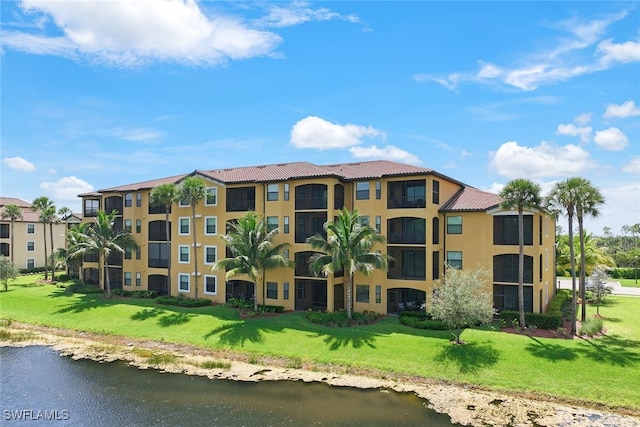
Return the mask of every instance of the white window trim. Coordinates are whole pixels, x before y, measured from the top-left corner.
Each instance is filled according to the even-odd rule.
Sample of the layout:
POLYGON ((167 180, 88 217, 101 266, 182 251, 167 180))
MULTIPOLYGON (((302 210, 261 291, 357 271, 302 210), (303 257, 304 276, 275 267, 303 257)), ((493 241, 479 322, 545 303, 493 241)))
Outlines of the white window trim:
POLYGON ((190 262, 190 257, 191 253, 190 248, 192 246, 186 245, 179 245, 178 248, 178 263, 183 264, 189 264, 190 262), (181 258, 181 252, 182 248, 187 248, 188 250, 188 260, 186 261, 182 261, 181 258))
POLYGON ((27 258, 25 261, 25 266, 27 269, 30 268, 35 268, 35 258, 27 258), (31 261, 33 265, 33 267, 29 267, 29 262, 31 261))
POLYGON ((212 265, 216 262, 207 262, 207 249, 209 248, 213 248, 215 251, 215 258, 217 262, 217 246, 211 245, 206 245, 204 248, 203 254, 204 258, 204 264, 207 265, 212 265))
POLYGON ((217 295, 218 285, 217 280, 217 276, 213 275, 205 275, 204 278, 204 293, 210 295, 217 295), (209 278, 213 278, 215 282, 215 284, 216 292, 211 292, 207 291, 207 279, 209 278))
POLYGON ((191 218, 189 217, 179 217, 178 226, 178 234, 181 235, 190 235, 191 225, 191 218), (189 227, 189 232, 187 233, 183 233, 182 230, 181 223, 183 219, 186 219, 188 221, 189 227))
POLYGON ((29 235, 35 235, 36 233, 36 225, 33 223, 28 223, 26 227, 26 234, 29 235), (32 226, 33 228, 33 232, 29 232, 29 227, 32 226))
POLYGON ((133 286, 133 277, 131 272, 124 272, 123 277, 123 285, 126 286, 133 286), (130 283, 128 284, 126 283, 127 279, 127 273, 129 276, 128 278, 130 283))
POLYGON ((217 187, 207 187, 206 189, 207 191, 207 195, 209 192, 209 190, 214 190, 215 196, 215 201, 217 202, 210 204, 212 203, 207 203, 207 199, 206 195, 204 201, 205 202, 205 206, 217 206, 218 196, 218 194, 217 187))
POLYGON ((27 241, 26 244, 26 251, 29 252, 36 252, 36 242, 34 241, 27 241), (29 250, 29 243, 32 243, 33 245, 33 250, 29 250))
POLYGON ((204 234, 207 235, 217 235, 218 225, 217 216, 206 216, 204 219, 204 234), (208 233, 207 230, 207 220, 209 219, 211 218, 215 219, 216 225, 215 227, 216 231, 215 233, 208 233))
POLYGON ((182 273, 178 274, 178 290, 179 292, 188 293, 190 292, 190 275, 188 274, 187 274, 182 273), (187 277, 187 289, 185 290, 180 288, 181 284, 181 277, 182 277, 185 276, 187 277))

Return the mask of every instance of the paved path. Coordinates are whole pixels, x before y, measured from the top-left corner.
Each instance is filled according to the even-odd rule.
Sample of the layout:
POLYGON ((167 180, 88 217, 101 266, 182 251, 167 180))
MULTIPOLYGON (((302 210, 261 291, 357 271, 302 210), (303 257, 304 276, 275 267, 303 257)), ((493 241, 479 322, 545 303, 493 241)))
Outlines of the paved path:
MULTIPOLYGON (((618 281, 607 281, 606 286, 612 288, 612 294, 617 295, 636 296, 640 296, 640 287, 622 287, 618 281)), ((561 278, 563 279, 558 279, 559 287, 565 289, 572 289, 572 283, 571 279, 561 278)), ((579 281, 580 280, 576 279, 576 287, 579 288, 579 281)))

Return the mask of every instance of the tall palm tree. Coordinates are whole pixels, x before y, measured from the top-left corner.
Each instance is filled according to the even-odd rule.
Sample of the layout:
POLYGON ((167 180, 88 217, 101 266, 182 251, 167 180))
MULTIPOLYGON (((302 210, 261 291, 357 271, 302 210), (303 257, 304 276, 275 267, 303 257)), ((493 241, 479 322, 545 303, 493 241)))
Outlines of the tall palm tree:
POLYGON ((524 308, 524 217, 523 212, 525 208, 539 208, 541 203, 540 194, 541 189, 539 185, 527 179, 519 178, 509 181, 500 193, 501 205, 501 209, 512 209, 517 208, 518 214, 519 257, 518 260, 518 294, 519 316, 519 323, 521 328, 526 327, 524 308))
POLYGON ((67 231, 66 237, 65 248, 57 248, 56 257, 61 260, 62 260, 69 270, 76 268, 78 269, 78 276, 81 281, 83 281, 83 260, 85 253, 89 252, 89 245, 86 244, 88 230, 91 226, 91 223, 82 223, 75 227, 72 228, 67 231))
POLYGON ((126 247, 135 246, 136 242, 131 234, 125 231, 119 231, 114 228, 115 219, 117 211, 113 211, 108 214, 102 210, 98 210, 97 215, 94 219, 96 221, 80 236, 78 236, 79 242, 76 252, 87 253, 99 253, 99 266, 104 272, 105 281, 103 286, 106 291, 107 295, 111 294, 109 271, 109 257, 112 252, 124 253, 126 247))
POLYGON ((31 209, 35 212, 39 212, 39 219, 43 226, 44 255, 45 260, 44 264, 45 270, 45 280, 48 280, 48 259, 47 236, 46 224, 52 221, 52 217, 55 216, 55 207, 53 203, 47 196, 42 196, 37 198, 33 201, 31 209))
POLYGON ((166 285, 166 290, 168 295, 171 295, 171 252, 172 254, 169 216, 173 204, 178 200, 178 190, 174 183, 166 183, 160 185, 152 190, 150 196, 150 203, 155 206, 164 206, 165 210, 165 228, 168 247, 168 261, 166 285))
POLYGON ((194 264, 195 278, 195 298, 198 299, 198 286, 199 272, 198 267, 197 244, 196 221, 196 205, 207 196, 206 186, 202 180, 194 176, 191 176, 184 179, 178 190, 179 198, 182 201, 188 203, 191 207, 191 230, 193 237, 194 264))
POLYGON ((13 264, 14 260, 14 225, 15 221, 23 219, 22 211, 20 207, 14 204, 5 205, 1 215, 2 219, 9 219, 10 223, 11 231, 10 229, 11 236, 10 243, 11 247, 10 256, 10 260, 13 264))
POLYGON ((572 310, 571 333, 576 334, 577 295, 576 290, 576 272, 575 253, 573 229, 574 218, 576 213, 577 197, 577 193, 580 183, 578 178, 568 178, 567 180, 556 183, 554 187, 547 197, 546 203, 551 211, 556 215, 563 213, 567 216, 568 222, 569 255, 571 267, 572 287, 572 310))
POLYGON ((604 204, 604 198, 597 187, 595 187, 587 180, 583 178, 574 178, 577 180, 578 190, 577 194, 578 198, 576 206, 576 217, 578 221, 578 230, 580 241, 580 252, 582 255, 580 261, 580 297, 582 301, 581 308, 581 322, 586 321, 586 280, 585 276, 586 272, 585 240, 584 221, 585 216, 597 217, 600 215, 599 206, 604 204))
POLYGON ((389 257, 379 252, 372 251, 373 245, 386 242, 386 238, 369 225, 360 222, 358 210, 349 211, 345 209, 339 211, 335 220, 323 224, 327 234, 326 238, 318 234, 308 238, 306 242, 310 247, 318 252, 311 256, 309 262, 310 270, 317 275, 322 273, 326 276, 337 271, 343 270, 346 277, 347 307, 347 318, 352 319, 352 289, 354 276, 357 271, 368 275, 375 269, 386 271, 388 267, 389 257))
POLYGON ((227 234, 221 237, 234 257, 219 260, 212 266, 212 270, 226 270, 225 280, 238 276, 248 276, 254 284, 254 310, 258 309, 257 294, 259 282, 263 292, 263 304, 265 304, 264 292, 265 288, 264 281, 266 271, 283 267, 292 268, 295 263, 282 255, 282 250, 289 245, 285 243, 274 245, 273 241, 278 232, 278 228, 269 231, 264 217, 254 212, 249 212, 243 217, 239 218, 237 222, 232 223, 227 234))

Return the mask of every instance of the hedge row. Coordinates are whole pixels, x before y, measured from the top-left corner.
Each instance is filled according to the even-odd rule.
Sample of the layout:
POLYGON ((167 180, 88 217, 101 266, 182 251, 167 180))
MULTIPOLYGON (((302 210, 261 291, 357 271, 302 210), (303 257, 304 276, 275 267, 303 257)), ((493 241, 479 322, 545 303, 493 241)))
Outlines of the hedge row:
POLYGON ((164 305, 168 305, 184 307, 198 307, 207 306, 211 305, 211 300, 203 298, 194 299, 180 296, 176 297, 172 296, 162 296, 155 299, 156 303, 164 305))
POLYGON ((431 314, 424 311, 403 311, 399 313, 400 322, 404 325, 418 329, 439 330, 447 330, 448 326, 443 321, 434 319, 431 314))
MULTIPOLYGON (((547 313, 525 313, 525 322, 527 327, 535 327, 539 329, 547 329, 551 330, 560 328, 563 324, 563 309, 570 301, 570 293, 567 289, 562 289, 557 291, 556 295, 549 305, 547 313)), ((503 310, 499 312, 501 320, 508 325, 518 323, 519 315, 518 311, 503 310)))
POLYGON ((157 292, 153 290, 132 290, 134 291, 119 289, 113 291, 113 295, 125 297, 142 298, 154 298, 157 296, 157 292))
POLYGON ((640 270, 636 270, 635 268, 614 268, 609 273, 610 277, 614 279, 635 279, 638 273, 640 278, 640 270))

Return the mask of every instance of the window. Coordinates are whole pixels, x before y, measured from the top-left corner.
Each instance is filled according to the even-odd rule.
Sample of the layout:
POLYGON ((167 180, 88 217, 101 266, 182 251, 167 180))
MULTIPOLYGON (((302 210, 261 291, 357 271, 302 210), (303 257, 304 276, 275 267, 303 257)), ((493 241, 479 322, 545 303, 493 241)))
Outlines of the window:
POLYGON ((367 215, 362 215, 358 217, 358 219, 359 223, 364 226, 368 226, 370 223, 370 217, 367 215))
POLYGON ((269 232, 278 228, 278 217, 276 216, 268 216, 267 219, 267 229, 269 232))
MULTIPOLYGON (((518 286, 512 285, 501 285, 493 284, 493 294, 494 308, 501 310, 511 310, 518 311, 518 286)), ((525 312, 533 312, 533 286, 524 286, 523 290, 524 296, 524 308, 525 312)))
POLYGON ((31 269, 35 268, 35 259, 33 258, 27 258, 26 261, 26 267, 27 269, 31 269))
POLYGON ((217 234, 217 217, 205 217, 205 234, 208 235, 213 235, 217 234))
MULTIPOLYGON (((169 264, 168 259, 169 255, 168 252, 168 247, 167 243, 154 243, 150 242, 148 245, 148 267, 159 268, 167 268, 169 264)), ((136 259, 141 259, 138 256, 138 251, 136 251, 136 259)))
POLYGON ((285 259, 289 259, 290 253, 288 248, 284 248, 286 249, 283 249, 283 256, 285 259))
POLYGON ((140 193, 136 193, 136 207, 141 207, 142 205, 142 194, 140 193))
POLYGON ((10 244, 8 243, 0 243, 0 254, 1 254, 6 257, 9 257, 10 255, 10 244))
POLYGON ((126 193, 125 196, 125 202, 124 206, 127 207, 132 207, 133 205, 133 194, 131 193, 126 193))
POLYGON ((356 302, 370 303, 369 302, 369 285, 356 285, 356 302))
POLYGON ((452 268, 461 269, 462 269, 462 252, 460 251, 447 251, 447 265, 452 268))
POLYGON ((375 288, 375 302, 377 303, 381 303, 381 285, 376 285, 375 288))
POLYGON ((369 182, 357 182, 356 185, 356 199, 359 200, 365 200, 369 199, 370 186, 369 182))
POLYGON ((217 205, 217 188, 215 187, 210 187, 205 190, 207 191, 205 201, 205 206, 213 206, 217 205))
POLYGON ((141 258, 141 248, 140 246, 136 246, 135 248, 136 256, 136 260, 140 260, 141 258))
POLYGON ((190 261, 190 247, 186 245, 180 245, 179 248, 179 262, 182 263, 189 263, 190 261))
POLYGON ((432 254, 432 279, 434 280, 438 280, 439 278, 439 270, 440 264, 439 266, 440 261, 439 260, 440 256, 440 252, 435 250, 432 254))
POLYGON ((284 216, 283 223, 283 231, 286 235, 287 234, 289 233, 290 221, 289 216, 284 216))
POLYGON ((28 241, 26 246, 26 250, 29 252, 31 252, 35 251, 35 242, 33 241, 28 241))
POLYGON ((289 282, 284 282, 283 285, 283 299, 288 300, 289 298, 289 282))
POLYGON ((178 286, 179 291, 182 292, 189 292, 190 290, 190 276, 187 274, 179 274, 178 277, 179 281, 178 286))
POLYGON ((9 224, 0 224, 0 238, 9 238, 10 236, 10 229, 9 224))
MULTIPOLYGON (((505 254, 501 255, 497 255, 493 257, 493 282, 505 282, 518 283, 519 266, 518 263, 519 254, 505 254)), ((524 255, 524 283, 533 283, 533 256, 524 255)))
POLYGON ((433 217, 432 220, 432 244, 436 245, 439 244, 439 218, 437 217, 433 217))
POLYGON ((137 272, 136 275, 136 279, 135 286, 141 286, 141 273, 137 272))
POLYGON ((124 224, 124 231, 130 233, 132 232, 132 220, 130 219, 125 219, 124 224))
POLYGON ((190 232, 190 218, 186 217, 183 217, 179 218, 179 234, 182 235, 188 235, 190 232))
POLYGON ((278 286, 277 282, 267 282, 266 286, 267 284, 266 298, 271 299, 277 299, 278 297, 278 286))
POLYGON ((137 219, 136 222, 136 233, 141 233, 141 227, 142 221, 139 219, 137 219))
POLYGON ((435 204, 439 204, 439 181, 435 180, 433 181, 432 194, 432 203, 435 204))
POLYGON ((381 199, 381 183, 380 181, 376 181, 375 184, 375 196, 377 200, 381 199))
POLYGON ((205 275, 204 278, 204 290, 205 294, 213 294, 213 295, 217 294, 217 277, 212 275, 205 275))
POLYGON ((132 282, 132 273, 130 272, 124 272, 124 285, 127 286, 131 286, 132 282))
POLYGON ((450 216, 448 217, 447 218, 447 234, 462 234, 462 216, 450 216))
MULTIPOLYGON (((519 245, 519 221, 517 215, 501 215, 493 217, 493 243, 496 245, 519 245)), ((533 245, 533 216, 524 214, 523 219, 524 245, 533 245)))
POLYGON ((31 223, 27 224, 27 234, 35 234, 35 224, 31 223))
POLYGON ((129 260, 132 259, 132 248, 129 246, 125 246, 125 249, 124 258, 129 260))
POLYGON ((279 184, 268 184, 267 189, 267 201, 277 201, 278 199, 279 188, 279 184))
POLYGON ((98 209, 99 211, 100 205, 99 200, 89 199, 85 200, 84 201, 84 211, 83 213, 85 217, 95 217, 97 214, 98 209))
POLYGON ((204 251, 204 263, 207 264, 213 264, 216 262, 217 256, 217 247, 215 246, 205 246, 204 251))
POLYGON ((408 181, 394 181, 388 183, 387 206, 390 209, 405 208, 425 208, 426 180, 410 180, 408 181))
POLYGON ((401 217, 387 220, 387 239, 390 244, 425 244, 426 240, 426 221, 424 218, 405 217, 401 217))
POLYGON ((288 201, 290 197, 290 188, 288 183, 285 183, 284 186, 284 192, 283 199, 286 201, 288 201))
POLYGON ((186 207, 190 206, 190 205, 187 200, 181 199, 178 204, 179 204, 180 207, 186 207))
POLYGON ((381 233, 381 216, 376 216, 375 219, 375 230, 379 233, 381 233))
POLYGON ((226 208, 227 212, 233 212, 250 211, 255 210, 255 204, 256 200, 255 191, 255 187, 241 187, 237 188, 226 188, 226 208))

